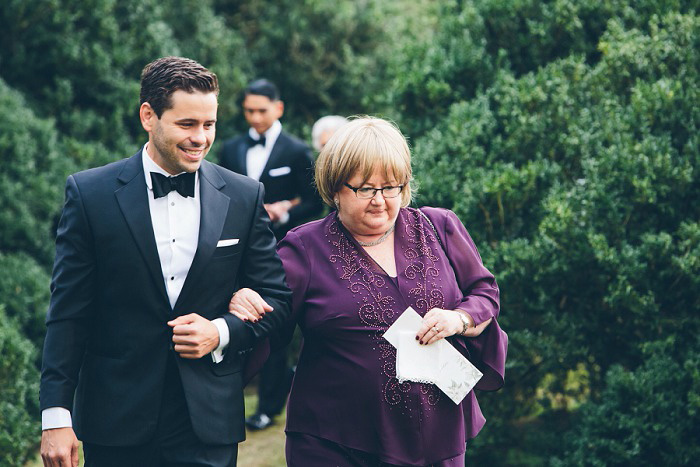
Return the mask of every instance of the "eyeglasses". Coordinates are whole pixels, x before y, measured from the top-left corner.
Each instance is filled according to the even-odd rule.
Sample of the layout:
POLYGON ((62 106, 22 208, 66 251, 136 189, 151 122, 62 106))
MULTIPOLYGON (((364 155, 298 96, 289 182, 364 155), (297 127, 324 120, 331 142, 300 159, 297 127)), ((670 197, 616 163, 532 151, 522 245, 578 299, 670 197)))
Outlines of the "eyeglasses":
POLYGON ((377 192, 381 192, 384 198, 394 198, 398 196, 402 191, 405 185, 393 186, 389 186, 381 188, 361 187, 354 187, 348 184, 349 183, 344 183, 344 185, 356 193, 357 198, 362 199, 370 199, 376 196, 377 192))

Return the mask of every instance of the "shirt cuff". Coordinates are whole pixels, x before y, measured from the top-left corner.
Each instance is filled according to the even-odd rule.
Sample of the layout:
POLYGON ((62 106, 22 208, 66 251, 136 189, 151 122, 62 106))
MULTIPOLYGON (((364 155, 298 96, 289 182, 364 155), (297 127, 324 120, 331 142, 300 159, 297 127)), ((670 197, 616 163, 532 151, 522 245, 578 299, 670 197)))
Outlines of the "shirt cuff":
POLYGON ((42 430, 54 429, 57 428, 72 427, 72 419, 70 411, 68 409, 61 407, 53 407, 42 410, 42 430))
POLYGON ((277 222, 278 225, 282 225, 287 224, 290 218, 289 212, 288 211, 283 214, 280 217, 277 222))
POLYGON ((211 322, 216 326, 219 333, 219 346, 215 350, 211 352, 212 358, 214 363, 219 363, 223 360, 224 356, 224 349, 228 346, 230 339, 229 331, 228 326, 226 322, 223 318, 216 318, 211 322))

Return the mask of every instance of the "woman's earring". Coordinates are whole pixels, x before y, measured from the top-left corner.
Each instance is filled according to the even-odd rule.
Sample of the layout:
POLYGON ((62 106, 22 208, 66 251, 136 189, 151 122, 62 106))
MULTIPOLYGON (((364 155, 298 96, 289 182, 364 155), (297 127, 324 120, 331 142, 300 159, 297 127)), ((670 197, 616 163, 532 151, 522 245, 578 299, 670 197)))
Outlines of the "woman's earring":
POLYGON ((333 200, 337 210, 338 207, 339 209, 339 200, 338 198, 334 198, 334 200, 333 200))

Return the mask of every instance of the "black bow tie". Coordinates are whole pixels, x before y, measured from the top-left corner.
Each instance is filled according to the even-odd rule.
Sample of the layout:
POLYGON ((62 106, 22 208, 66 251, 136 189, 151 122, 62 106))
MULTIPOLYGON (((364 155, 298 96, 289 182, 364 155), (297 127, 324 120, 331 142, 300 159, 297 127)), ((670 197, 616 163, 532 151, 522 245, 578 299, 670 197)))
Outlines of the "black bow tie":
POLYGON ((264 148, 266 140, 264 135, 261 135, 259 140, 253 139, 248 133, 248 142, 250 149, 258 144, 261 144, 264 148))
POLYGON ((184 173, 174 177, 168 177, 162 174, 154 172, 150 172, 153 187, 154 197, 156 199, 166 196, 169 193, 174 190, 184 197, 194 197, 195 179, 195 173, 184 173))

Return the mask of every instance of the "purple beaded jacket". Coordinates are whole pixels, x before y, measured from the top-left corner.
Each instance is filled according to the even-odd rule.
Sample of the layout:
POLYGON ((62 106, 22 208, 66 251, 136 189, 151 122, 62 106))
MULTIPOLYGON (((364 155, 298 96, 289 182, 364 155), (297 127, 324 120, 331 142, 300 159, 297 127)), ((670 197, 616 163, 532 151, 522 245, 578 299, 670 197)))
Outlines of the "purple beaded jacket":
POLYGON ((477 325, 493 317, 492 322, 478 338, 455 336, 447 339, 485 374, 475 388, 490 391, 499 389, 504 383, 507 336, 498 325, 499 290, 493 275, 484 267, 476 247, 465 228, 452 211, 435 208, 420 209, 432 220, 433 227, 418 209, 401 208, 396 223, 394 242, 397 278, 390 277, 371 258, 342 225, 334 212, 323 219, 292 229, 278 246, 293 296, 293 321, 300 326, 304 341, 289 399, 286 431, 310 434, 348 447, 377 455, 384 462, 402 465, 427 465, 464 453, 466 440, 477 435, 485 421, 473 390, 458 406, 434 385, 410 382, 399 383, 395 376, 396 350, 381 336, 409 305, 422 315, 432 308, 459 309, 469 312, 477 325))

